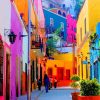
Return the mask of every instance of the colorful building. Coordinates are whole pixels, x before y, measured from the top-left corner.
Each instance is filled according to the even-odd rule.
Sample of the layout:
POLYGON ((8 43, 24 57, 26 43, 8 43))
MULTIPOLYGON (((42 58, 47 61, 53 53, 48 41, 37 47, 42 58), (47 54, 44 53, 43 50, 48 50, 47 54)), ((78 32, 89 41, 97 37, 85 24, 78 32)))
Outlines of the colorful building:
POLYGON ((74 19, 69 13, 69 16, 68 14, 66 18, 67 26, 67 43, 71 44, 72 43, 76 43, 76 26, 77 22, 76 19, 74 19))
MULTIPOLYGON (((42 10, 44 10, 45 20, 47 20, 49 21, 45 21, 47 22, 45 24, 47 29, 46 34, 47 36, 51 35, 49 36, 53 35, 52 32, 53 34, 53 29, 56 30, 60 28, 61 26, 61 33, 62 41, 67 41, 66 40, 67 35, 66 32, 66 18, 61 16, 61 15, 56 14, 48 10, 44 9, 42 10)), ((60 45, 58 41, 58 47, 60 45)), ((62 43, 64 46, 64 42, 62 43)))
POLYGON ((64 17, 66 17, 68 13, 64 10, 60 8, 50 8, 52 9, 48 9, 51 11, 64 17))
POLYGON ((11 55, 10 48, 10 44, 8 36, 7 37, 8 33, 7 35, 4 30, 7 29, 11 29, 11 21, 10 23, 11 15, 11 5, 9 0, 2 0, 4 1, 0 1, 0 14, 1 12, 2 14, 0 16, 0 45, 1 43, 0 49, 1 47, 0 52, 0 60, 1 58, 0 63, 0 100, 4 100, 5 98, 10 97, 10 91, 11 93, 10 88, 10 83, 8 86, 7 81, 9 84, 11 80, 10 75, 11 64, 10 63, 10 53, 11 55), (4 9, 3 14, 2 11, 2 9, 4 9), (4 24, 4 22, 6 18, 6 22, 4 24), (7 79, 7 75, 9 78, 10 79, 7 79), (8 16, 7 18, 5 17, 8 16), (8 69, 8 74, 7 72, 8 69), (5 92, 6 91, 8 92, 5 92))
POLYGON ((47 60, 46 67, 46 71, 49 77, 52 78, 53 78, 54 81, 55 77, 58 81, 58 86, 66 86, 70 85, 70 81, 71 83, 70 78, 73 74, 73 61, 72 57, 73 59, 73 54, 72 53, 69 53, 65 54, 58 54, 60 55, 56 54, 52 57, 54 57, 54 60, 47 60))
POLYGON ((97 78, 100 83, 100 73, 99 75, 100 71, 100 67, 99 69, 100 63, 100 48, 99 50, 100 46, 100 23, 98 23, 96 27, 96 33, 93 33, 90 37, 90 79, 96 78, 96 80, 97 78))
POLYGON ((83 79, 90 79, 90 64, 88 63, 90 58, 90 54, 89 56, 90 50, 89 45, 90 45, 89 41, 89 37, 91 34, 96 32, 96 27, 95 27, 100 20, 100 13, 97 12, 100 10, 99 4, 100 2, 99 0, 93 1, 95 0, 90 1, 92 0, 85 0, 84 4, 82 8, 78 17, 77 26, 77 61, 78 75, 83 79))
POLYGON ((23 26, 21 22, 20 16, 16 8, 14 3, 11 3, 9 0, 5 1, 5 0, 0 3, 1 5, 2 3, 1 7, 0 5, 1 9, 4 9, 4 11, 2 15, 0 17, 1 22, 0 26, 1 28, 0 33, 3 44, 3 46, 0 52, 1 54, 2 52, 2 57, 3 61, 2 64, 4 65, 0 65, 3 67, 0 67, 0 71, 2 78, 0 78, 0 79, 4 79, 0 81, 2 86, 0 86, 0 88, 2 87, 1 91, 0 96, 1 94, 3 98, 9 100, 15 100, 16 98, 16 96, 20 96, 22 91, 21 92, 22 88, 22 80, 21 82, 22 78, 21 76, 22 72, 22 67, 23 69, 22 65, 23 61, 22 56, 22 43, 23 45, 21 36, 23 33, 23 26), (12 34, 16 35, 15 41, 12 43, 10 43, 11 41, 10 42, 8 41, 12 39, 8 37, 10 33, 14 33, 12 34), (5 20, 6 18, 6 22, 5 24, 5 20), (5 17, 8 16, 7 18, 5 17), (9 12, 6 12, 7 11, 9 12))

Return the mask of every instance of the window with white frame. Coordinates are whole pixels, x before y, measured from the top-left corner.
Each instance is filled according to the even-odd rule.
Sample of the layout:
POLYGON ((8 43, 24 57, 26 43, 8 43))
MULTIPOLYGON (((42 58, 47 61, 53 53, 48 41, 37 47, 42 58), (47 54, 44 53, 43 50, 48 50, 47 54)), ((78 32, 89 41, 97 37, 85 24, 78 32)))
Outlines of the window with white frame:
POLYGON ((54 19, 52 18, 50 18, 50 25, 54 26, 54 19))
POLYGON ((62 31, 64 31, 64 23, 62 22, 60 22, 62 31))

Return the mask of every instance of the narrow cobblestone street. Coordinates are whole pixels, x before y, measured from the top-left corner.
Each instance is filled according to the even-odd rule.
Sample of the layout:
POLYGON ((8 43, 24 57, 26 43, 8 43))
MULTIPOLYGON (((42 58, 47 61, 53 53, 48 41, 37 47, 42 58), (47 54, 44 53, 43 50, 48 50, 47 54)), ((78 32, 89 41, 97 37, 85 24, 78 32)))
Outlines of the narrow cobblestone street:
MULTIPOLYGON (((48 91, 50 92, 46 93, 44 89, 44 88, 40 91, 36 90, 32 92, 31 96, 31 100, 72 100, 71 93, 71 92, 75 91, 70 88, 66 88, 64 87, 62 88, 52 89, 48 91)), ((27 95, 23 96, 22 96, 17 99, 19 100, 27 100, 27 95)))
POLYGON ((51 90, 47 93, 43 92, 42 95, 39 96, 38 100, 73 100, 71 98, 71 94, 72 90, 67 89, 69 90, 64 89, 60 89, 58 90, 51 90))

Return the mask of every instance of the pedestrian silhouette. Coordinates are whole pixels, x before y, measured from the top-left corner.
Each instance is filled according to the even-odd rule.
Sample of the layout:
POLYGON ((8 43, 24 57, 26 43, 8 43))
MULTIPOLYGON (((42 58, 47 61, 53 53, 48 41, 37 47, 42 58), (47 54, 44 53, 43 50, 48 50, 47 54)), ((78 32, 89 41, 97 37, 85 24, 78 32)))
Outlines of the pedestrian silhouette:
POLYGON ((44 84, 46 92, 47 94, 48 91, 50 82, 48 77, 46 73, 44 76, 44 84))

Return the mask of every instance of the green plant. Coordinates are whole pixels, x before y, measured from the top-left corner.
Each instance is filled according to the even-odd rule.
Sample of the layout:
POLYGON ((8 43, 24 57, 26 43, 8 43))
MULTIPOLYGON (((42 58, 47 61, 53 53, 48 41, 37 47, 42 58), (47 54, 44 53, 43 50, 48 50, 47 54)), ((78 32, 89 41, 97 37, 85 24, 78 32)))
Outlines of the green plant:
POLYGON ((56 51, 56 41, 52 38, 51 38, 47 40, 47 44, 48 52, 49 56, 52 56, 56 51))
POLYGON ((70 86, 73 88, 74 88, 74 89, 76 93, 76 89, 79 88, 80 84, 79 85, 80 77, 78 75, 74 75, 70 78, 72 81, 72 82, 70 86))
POLYGON ((52 37, 47 39, 47 47, 49 56, 51 56, 55 53, 57 52, 56 46, 58 39, 59 41, 61 37, 59 35, 61 32, 61 27, 58 28, 54 31, 50 32, 54 35, 52 37))
POLYGON ((80 92, 82 96, 91 96, 92 95, 93 96, 100 95, 100 86, 97 80, 95 79, 91 80, 82 80, 80 83, 80 92))
POLYGON ((73 81, 80 81, 80 77, 77 75, 73 75, 70 79, 73 81))

